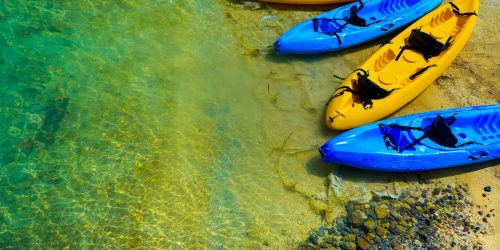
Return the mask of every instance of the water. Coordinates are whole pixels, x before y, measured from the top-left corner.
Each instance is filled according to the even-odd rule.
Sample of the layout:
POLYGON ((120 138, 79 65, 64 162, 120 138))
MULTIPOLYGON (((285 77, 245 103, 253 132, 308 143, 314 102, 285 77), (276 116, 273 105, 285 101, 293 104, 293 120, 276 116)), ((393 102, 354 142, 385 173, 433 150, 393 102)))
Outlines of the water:
MULTIPOLYGON (((316 147, 335 134, 323 126, 324 104, 336 84, 331 78, 332 73, 346 74, 376 50, 375 43, 348 52, 322 56, 278 58, 265 51, 277 36, 296 22, 323 9, 297 12, 279 6, 253 12, 229 1, 186 0, 182 1, 40 1, 4 0, 0 6, 0 164, 0 244, 14 248, 157 248, 174 247, 219 249, 224 248, 287 248, 306 238, 309 230, 321 224, 321 203, 312 197, 325 191, 325 177, 334 167, 320 162, 316 147)), ((370 178, 345 171, 354 189, 361 189, 370 178)), ((377 179, 367 186, 374 189, 387 181, 377 179)), ((338 205, 329 208, 335 215, 342 208, 340 200, 338 205)))

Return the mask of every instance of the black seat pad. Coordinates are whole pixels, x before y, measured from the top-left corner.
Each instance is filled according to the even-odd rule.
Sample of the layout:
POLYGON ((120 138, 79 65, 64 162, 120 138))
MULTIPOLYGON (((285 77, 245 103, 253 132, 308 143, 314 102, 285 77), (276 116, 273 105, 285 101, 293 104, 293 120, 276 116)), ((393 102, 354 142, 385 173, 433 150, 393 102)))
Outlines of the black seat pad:
POLYGON ((358 85, 357 88, 359 95, 358 95, 360 100, 379 100, 384 98, 388 96, 392 91, 389 91, 382 88, 375 83, 366 76, 368 75, 363 75, 359 73, 357 74, 358 78, 357 81, 358 85))
POLYGON ((349 23, 355 26, 359 26, 363 27, 366 26, 366 20, 363 18, 359 17, 358 12, 359 10, 357 6, 352 6, 350 9, 350 16, 347 21, 349 23))
POLYGON ((438 115, 434 121, 425 129, 425 132, 431 140, 440 145, 447 147, 453 147, 458 143, 458 139, 454 136, 449 125, 445 119, 439 115, 438 115))
POLYGON ((413 29, 410 36, 408 42, 411 48, 422 54, 427 58, 433 57, 438 55, 444 50, 445 46, 444 44, 440 42, 430 35, 417 29, 413 29))

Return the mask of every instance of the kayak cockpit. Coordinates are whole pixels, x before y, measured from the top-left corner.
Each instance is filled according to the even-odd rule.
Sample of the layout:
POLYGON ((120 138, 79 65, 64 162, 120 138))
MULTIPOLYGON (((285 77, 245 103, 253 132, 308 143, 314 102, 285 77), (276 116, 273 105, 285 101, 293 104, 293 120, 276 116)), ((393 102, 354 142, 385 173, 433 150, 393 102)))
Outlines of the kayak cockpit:
POLYGON ((470 147, 474 147, 479 145, 483 145, 483 141, 477 141, 477 137, 469 128, 462 126, 471 123, 465 119, 460 119, 461 121, 457 123, 457 118, 452 115, 445 118, 439 115, 427 117, 417 118, 408 126, 396 124, 378 124, 384 136, 384 140, 388 149, 392 149, 401 153, 405 151, 415 151, 415 148, 418 144, 427 148, 437 149, 441 151, 445 150, 454 150, 458 148, 470 147))

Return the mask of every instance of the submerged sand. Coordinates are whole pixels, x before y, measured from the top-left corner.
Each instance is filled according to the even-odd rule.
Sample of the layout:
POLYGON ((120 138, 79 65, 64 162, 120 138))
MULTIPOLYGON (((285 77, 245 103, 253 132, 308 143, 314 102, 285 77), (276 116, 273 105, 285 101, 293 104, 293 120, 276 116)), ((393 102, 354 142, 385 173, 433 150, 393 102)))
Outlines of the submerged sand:
MULTIPOLYGON (((280 109, 290 112, 288 119, 304 119, 304 113, 313 113, 311 127, 305 127, 299 131, 290 132, 292 138, 287 140, 286 150, 292 150, 281 158, 294 158, 287 160, 286 167, 292 170, 284 174, 285 184, 307 197, 312 197, 323 189, 321 180, 308 177, 312 174, 324 176, 329 173, 330 166, 318 166, 319 161, 314 153, 308 153, 299 149, 305 149, 318 142, 313 136, 307 136, 312 132, 326 139, 337 134, 324 128, 322 122, 324 109, 322 105, 338 84, 330 75, 340 75, 348 73, 371 55, 386 38, 343 52, 311 56, 295 56, 279 57, 266 52, 265 46, 273 43, 275 38, 297 23, 336 6, 293 6, 269 4, 253 5, 243 3, 239 5, 230 3, 227 13, 235 32, 241 43, 242 51, 257 58, 254 63, 269 65, 271 77, 269 81, 272 96, 267 100, 280 109), (285 91, 304 96, 302 100, 289 101, 281 98, 292 94, 285 91), (286 78, 294 82, 287 90, 277 90, 277 85, 287 85, 286 78), (295 75, 280 72, 280 68, 295 67, 295 75)), ((391 116, 397 116, 439 109, 500 103, 500 87, 498 62, 500 58, 497 25, 498 1, 481 1, 481 9, 477 25, 471 39, 456 59, 440 78, 415 100, 391 116)), ((468 183, 472 202, 477 206, 470 211, 499 209, 500 188, 499 181, 500 175, 499 160, 469 166, 419 173, 402 174, 388 174, 342 168, 344 183, 354 184, 354 188, 367 188, 371 190, 388 190, 395 183, 402 190, 413 188, 426 188, 434 183, 453 184, 468 183), (417 182, 420 177, 431 181, 427 184, 417 182), (493 190, 490 194, 484 191, 485 186, 490 186, 493 190)), ((487 218, 488 233, 479 235, 480 246, 484 249, 496 249, 499 243, 498 217, 487 218)), ((333 209, 319 205, 323 209, 336 215, 341 214, 338 204, 328 203, 333 209)))

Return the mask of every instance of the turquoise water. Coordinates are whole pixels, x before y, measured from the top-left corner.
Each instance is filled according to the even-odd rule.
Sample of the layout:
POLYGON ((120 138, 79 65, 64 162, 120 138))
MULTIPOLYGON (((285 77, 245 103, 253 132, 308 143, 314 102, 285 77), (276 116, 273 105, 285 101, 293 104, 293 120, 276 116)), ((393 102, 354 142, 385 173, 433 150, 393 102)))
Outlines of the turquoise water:
MULTIPOLYGON (((26 1, 4 0, 0 7, 0 132, 0 245, 15 248, 197 248, 285 248, 307 238, 307 232, 321 223, 321 203, 310 198, 325 191, 324 177, 333 169, 320 161, 315 148, 333 135, 323 124, 324 103, 337 83, 331 80, 332 73, 346 74, 377 48, 368 45, 355 52, 325 56, 277 58, 267 53, 266 47, 281 33, 294 23, 321 10, 317 9, 298 13, 279 7, 252 12, 228 1, 64 1, 26 1)), ((353 183, 365 184, 354 177, 353 183)), ((335 206, 327 210, 337 214, 335 206)))
POLYGON ((122 247, 207 246, 212 247, 261 245, 265 241, 283 244, 288 234, 299 240, 319 219, 299 195, 292 195, 284 189, 276 175, 270 127, 287 128, 286 121, 267 121, 266 112, 275 112, 272 105, 261 105, 262 100, 267 102, 267 83, 255 78, 266 66, 251 65, 260 61, 243 55, 237 39, 229 28, 221 25, 228 21, 224 12, 225 2, 211 3, 204 1, 116 1, 100 3, 93 1, 62 2, 56 1, 4 1, 0 11, 1 78, 0 129, 5 132, 0 139, 0 155, 1 215, 0 241, 4 246, 23 247, 84 247, 107 246, 122 247), (289 229, 289 222, 300 217, 306 222, 289 229))

